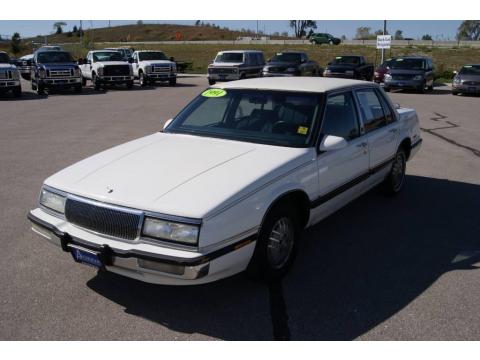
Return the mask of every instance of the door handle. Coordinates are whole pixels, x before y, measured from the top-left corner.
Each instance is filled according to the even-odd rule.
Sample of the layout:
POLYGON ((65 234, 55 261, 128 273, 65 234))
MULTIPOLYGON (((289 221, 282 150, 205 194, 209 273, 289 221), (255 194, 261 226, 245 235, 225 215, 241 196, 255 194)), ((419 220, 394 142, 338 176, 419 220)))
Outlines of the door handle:
POLYGON ((356 146, 360 148, 363 148, 367 146, 367 143, 365 142, 363 142, 356 145, 356 146))

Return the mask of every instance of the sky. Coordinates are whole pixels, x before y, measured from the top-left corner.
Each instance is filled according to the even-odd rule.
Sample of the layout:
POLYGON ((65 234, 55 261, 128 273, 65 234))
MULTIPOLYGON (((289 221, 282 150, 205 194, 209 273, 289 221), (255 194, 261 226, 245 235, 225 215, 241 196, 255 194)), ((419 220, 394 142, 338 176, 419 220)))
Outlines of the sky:
MULTIPOLYGON (((398 29, 403 30, 403 37, 420 38, 425 34, 430 34, 436 40, 454 40, 457 29, 462 20, 396 20, 387 22, 387 30, 392 34, 398 29)), ((9 37, 15 32, 19 32, 22 37, 29 37, 39 35, 45 35, 53 32, 53 26, 54 20, 37 20, 33 21, 19 20, 0 20, 0 35, 4 37, 9 37)), ((354 37, 357 28, 361 26, 371 27, 373 32, 383 27, 383 21, 379 20, 317 20, 317 32, 328 32, 339 37, 343 35, 350 39, 354 37)), ((293 30, 289 28, 287 20, 270 20, 266 21, 258 20, 259 29, 268 34, 275 32, 279 32, 288 31, 291 35, 293 30)), ((257 24, 257 20, 203 20, 201 21, 213 23, 222 27, 226 26, 232 29, 248 28, 256 31, 257 24)), ((86 29, 93 27, 106 27, 110 24, 108 20, 83 20, 83 28, 86 29)), ((143 21, 146 23, 174 23, 188 25, 193 25, 194 20, 173 20, 167 21, 159 20, 157 21, 143 21)), ((111 26, 117 25, 135 24, 137 20, 111 20, 111 26)), ((79 26, 80 21, 75 21, 67 20, 65 30, 70 30, 75 25, 79 26)))

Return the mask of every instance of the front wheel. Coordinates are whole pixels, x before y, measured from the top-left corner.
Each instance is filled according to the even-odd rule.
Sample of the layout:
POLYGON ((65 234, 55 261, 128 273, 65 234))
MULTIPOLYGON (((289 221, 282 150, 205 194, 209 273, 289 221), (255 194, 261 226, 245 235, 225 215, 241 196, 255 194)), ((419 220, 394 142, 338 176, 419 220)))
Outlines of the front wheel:
POLYGON ((215 80, 209 79, 208 81, 209 85, 213 85, 217 82, 215 80))
POLYGON ((132 81, 128 81, 126 84, 127 89, 132 89, 134 85, 134 82, 132 81))
POLYGON ((139 83, 141 87, 145 87, 147 84, 147 80, 144 73, 142 72, 140 72, 139 77, 139 83))
POLYGON ((92 75, 92 80, 91 80, 94 87, 94 90, 100 90, 101 86, 101 84, 99 80, 98 79, 97 75, 94 72, 92 75))
POLYGON ((78 85, 76 85, 74 89, 75 93, 81 93, 82 91, 82 85, 80 84, 78 85))
POLYGON ((177 79, 175 78, 170 78, 169 83, 170 86, 175 86, 177 82, 177 79))
POLYGON ((37 95, 41 96, 45 95, 45 89, 44 85, 40 84, 37 84, 36 89, 37 95))
POLYGON ((395 156, 391 167, 390 172, 384 182, 384 187, 387 193, 393 195, 397 195, 402 189, 405 181, 406 165, 406 160, 407 160, 405 151, 402 147, 397 152, 395 156))
POLYGON ((13 91, 13 96, 16 98, 18 98, 22 96, 22 91, 21 86, 17 86, 19 87, 15 87, 13 91))
POLYGON ((269 282, 283 277, 291 267, 294 261, 301 232, 298 217, 294 208, 288 204, 281 204, 276 206, 268 213, 260 230, 254 253, 247 269, 248 275, 254 279, 264 282, 269 282))

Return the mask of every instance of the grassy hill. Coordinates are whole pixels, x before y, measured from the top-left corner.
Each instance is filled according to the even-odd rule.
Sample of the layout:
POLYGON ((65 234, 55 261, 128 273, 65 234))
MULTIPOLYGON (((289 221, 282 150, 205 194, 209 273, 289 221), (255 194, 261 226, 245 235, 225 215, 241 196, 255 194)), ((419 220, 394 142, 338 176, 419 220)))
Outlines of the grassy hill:
MULTIPOLYGON (((198 40, 233 40, 240 36, 244 36, 253 35, 253 33, 236 31, 231 30, 227 28, 221 28, 213 25, 207 26, 195 26, 171 24, 137 24, 135 25, 129 25, 99 28, 84 30, 84 36, 88 41, 99 42, 114 42, 137 41, 165 41, 176 40, 176 35, 180 34, 181 40, 193 41, 198 40)), ((53 34, 47 36, 49 43, 61 43, 78 42, 79 38, 77 34, 68 32, 69 29, 64 29, 64 34, 53 34)), ((39 36, 36 38, 26 39, 29 41, 44 41, 44 36, 39 36)))

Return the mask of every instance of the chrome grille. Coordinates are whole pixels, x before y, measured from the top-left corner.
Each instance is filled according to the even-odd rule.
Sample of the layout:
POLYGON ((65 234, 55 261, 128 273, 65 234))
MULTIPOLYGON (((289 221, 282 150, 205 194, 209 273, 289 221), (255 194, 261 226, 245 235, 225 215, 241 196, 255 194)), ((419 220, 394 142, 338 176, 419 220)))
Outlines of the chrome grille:
POLYGON ((9 76, 10 71, 1 71, 0 74, 0 79, 7 79, 11 78, 11 75, 9 76))
POLYGON ((61 78, 73 76, 73 70, 69 69, 57 69, 55 70, 48 70, 48 72, 47 76, 53 78, 61 78))
POLYGON ((152 69, 153 72, 157 73, 161 73, 170 72, 170 66, 153 66, 152 69))
POLYGON ((409 80, 414 79, 412 78, 416 75, 410 75, 406 74, 404 75, 396 74, 391 76, 395 80, 409 80))
POLYGON ((69 198, 67 198, 65 209, 65 216, 68 222, 78 226, 84 228, 103 234, 129 240, 133 240, 138 236, 140 223, 142 217, 141 213, 137 212, 119 209, 111 206, 101 204, 97 205, 93 203, 69 198))
POLYGON ((480 85, 480 81, 464 81, 463 84, 466 85, 472 85, 476 86, 480 85))
POLYGON ((236 73, 236 69, 234 68, 225 68, 213 67, 209 69, 210 71, 210 73, 219 74, 232 74, 236 73))
POLYGON ((104 76, 129 76, 130 74, 130 69, 129 65, 106 65, 104 68, 104 76))

